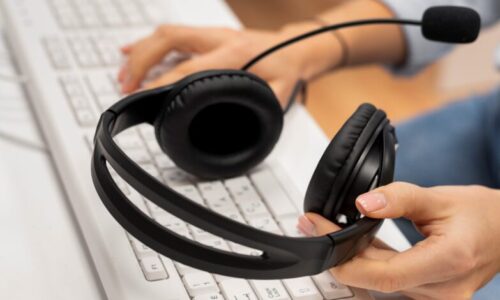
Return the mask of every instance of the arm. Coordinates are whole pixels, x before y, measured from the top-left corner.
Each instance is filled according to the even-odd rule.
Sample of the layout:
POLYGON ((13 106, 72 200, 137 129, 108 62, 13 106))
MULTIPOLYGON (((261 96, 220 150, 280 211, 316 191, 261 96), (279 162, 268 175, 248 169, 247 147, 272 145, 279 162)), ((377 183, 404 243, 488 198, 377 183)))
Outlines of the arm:
MULTIPOLYGON (((189 74, 205 69, 228 68, 239 68, 256 55, 269 47, 298 34, 317 28, 323 23, 336 23, 367 18, 384 18, 396 17, 420 19, 426 7, 433 5, 452 4, 471 4, 479 10, 486 22, 491 22, 500 16, 500 2, 493 0, 447 0, 386 0, 382 2, 371 0, 349 0, 317 16, 321 21, 311 21, 289 24, 277 31, 266 31, 248 30, 238 31, 225 28, 199 28, 183 26, 165 25, 159 27, 153 34, 129 45, 124 46, 122 50, 127 59, 118 76, 124 93, 130 93, 141 87, 151 88, 173 82, 189 74), (148 71, 171 51, 176 51, 193 54, 192 58, 183 62, 156 80, 143 85, 143 81, 148 71)), ((448 45, 425 41, 420 35, 419 29, 384 25, 374 25, 347 29, 337 32, 347 44, 349 65, 379 63, 416 69, 435 59, 448 49, 448 45)), ((341 42, 336 35, 327 32, 316 37, 288 47, 267 58, 250 70, 268 81, 280 100, 284 103, 298 79, 308 79, 338 67, 344 54, 341 42)))
MULTIPOLYGON (((127 61, 121 69, 118 78, 122 85, 123 92, 130 93, 141 87, 143 80, 151 68, 158 63, 172 50, 193 54, 192 58, 183 62, 156 80, 143 86, 148 88, 171 83, 191 73, 210 68, 240 68, 250 59, 267 48, 293 36, 323 26, 320 22, 312 20, 304 22, 289 24, 277 31, 265 31, 247 30, 239 31, 222 28, 201 28, 167 25, 160 26, 153 34, 132 44, 124 46, 122 50, 127 57, 127 61)), ((296 80, 310 78, 337 67, 343 55, 341 44, 334 34, 327 32, 316 37, 288 47, 263 60, 250 70, 268 81, 282 102, 287 98, 296 80)), ((375 25, 361 28, 346 29, 342 34, 349 47, 349 64, 371 63, 375 62, 393 64, 401 62, 405 56, 405 43, 401 29, 396 26, 375 25)), ((392 11, 382 4, 371 0, 351 0, 324 13, 319 17, 325 22, 333 23, 366 18, 388 18, 393 16, 392 11)))

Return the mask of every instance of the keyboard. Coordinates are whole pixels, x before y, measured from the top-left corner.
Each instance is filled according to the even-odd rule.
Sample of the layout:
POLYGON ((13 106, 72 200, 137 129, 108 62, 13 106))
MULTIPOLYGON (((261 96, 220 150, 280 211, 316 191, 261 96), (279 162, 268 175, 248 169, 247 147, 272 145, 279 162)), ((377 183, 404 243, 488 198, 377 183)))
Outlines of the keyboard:
MULTIPOLYGON (((119 47, 148 34, 160 23, 238 27, 239 24, 223 1, 161 0, 5 0, 4 4, 9 40, 16 53, 17 62, 28 79, 27 89, 69 198, 70 204, 80 227, 106 295, 110 299, 226 299, 230 300, 273 299, 371 299, 367 292, 342 285, 328 272, 309 277, 278 280, 248 280, 207 273, 172 260, 157 253, 124 231, 107 212, 94 190, 90 176, 90 161, 95 127, 100 113, 121 98, 116 75, 122 60, 119 47)), ((297 237, 302 236, 295 226, 300 212, 301 195, 280 165, 279 161, 270 159, 247 174, 225 180, 203 181, 179 169, 161 150, 156 140, 153 126, 142 124, 119 134, 115 139, 128 156, 154 177, 194 201, 229 218, 272 233, 297 237)), ((248 255, 261 255, 260 251, 222 239, 187 223, 153 204, 128 185, 111 168, 111 174, 119 187, 140 210, 163 226, 197 242, 220 249, 248 255)), ((147 80, 153 79, 184 57, 180 55, 169 56, 150 73, 147 80)))
MULTIPOLYGON (((116 140, 126 154, 151 175, 168 185, 191 200, 234 220, 244 223, 259 229, 277 234, 298 237, 303 236, 296 228, 297 219, 299 212, 273 172, 271 167, 264 165, 245 175, 221 181, 201 181, 181 170, 175 167, 174 163, 162 152, 157 143, 152 126, 141 125, 136 128, 121 133, 116 140)), ((169 275, 164 265, 173 264, 178 274, 181 278, 189 295, 195 299, 324 299, 352 298, 354 295, 351 289, 339 283, 327 272, 311 277, 281 280, 243 280, 204 272, 171 260, 158 254, 131 236, 127 236, 146 281, 166 280, 169 275)), ((222 239, 192 225, 188 224, 145 199, 123 181, 113 170, 112 176, 122 190, 139 209, 165 227, 200 243, 223 250, 249 255, 261 255, 260 251, 222 239)))

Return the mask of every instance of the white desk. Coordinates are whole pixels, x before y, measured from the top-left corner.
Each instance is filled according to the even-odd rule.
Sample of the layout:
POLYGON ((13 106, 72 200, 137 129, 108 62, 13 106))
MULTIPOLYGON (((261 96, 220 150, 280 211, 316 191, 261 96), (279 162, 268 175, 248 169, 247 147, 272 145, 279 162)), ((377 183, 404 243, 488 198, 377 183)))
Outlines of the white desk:
MULTIPOLYGON (((0 248, 0 299, 102 299, 99 285, 95 278, 86 249, 60 185, 49 155, 45 147, 27 103, 20 94, 21 90, 12 83, 0 82, 0 234, 2 241, 0 248)), ((8 68, 3 63, 0 67, 0 73, 4 74, 8 68)))

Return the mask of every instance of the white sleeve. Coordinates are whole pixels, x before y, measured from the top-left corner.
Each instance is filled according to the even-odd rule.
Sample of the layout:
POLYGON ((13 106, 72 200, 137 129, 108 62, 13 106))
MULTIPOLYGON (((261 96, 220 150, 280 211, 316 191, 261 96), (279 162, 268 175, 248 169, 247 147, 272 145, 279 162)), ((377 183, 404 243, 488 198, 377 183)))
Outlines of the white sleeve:
MULTIPOLYGON (((486 26, 500 20, 500 0, 382 0, 380 1, 393 11, 398 18, 421 19, 425 10, 429 7, 443 5, 465 6, 475 9, 481 16, 482 26, 486 26)), ((452 46, 451 44, 428 41, 422 36, 420 27, 410 26, 404 26, 404 30, 407 47, 407 56, 405 62, 399 66, 391 66, 391 68, 398 73, 407 74, 413 74, 434 61, 450 50, 452 46)))

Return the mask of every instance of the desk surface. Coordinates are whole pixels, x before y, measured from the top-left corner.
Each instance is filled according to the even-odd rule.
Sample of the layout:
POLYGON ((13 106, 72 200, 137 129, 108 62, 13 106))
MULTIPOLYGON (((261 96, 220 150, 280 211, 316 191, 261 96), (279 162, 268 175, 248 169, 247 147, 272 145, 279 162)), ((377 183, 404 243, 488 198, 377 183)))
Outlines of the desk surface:
MULTIPOLYGON (((81 235, 52 164, 51 157, 47 150, 32 114, 29 105, 19 84, 12 82, 0 81, 0 235, 3 241, 0 250, 0 298, 5 299, 103 299, 100 287, 90 263, 90 259, 81 235)), ((0 43, 0 74, 15 76, 15 70, 6 55, 3 39, 0 43)))

